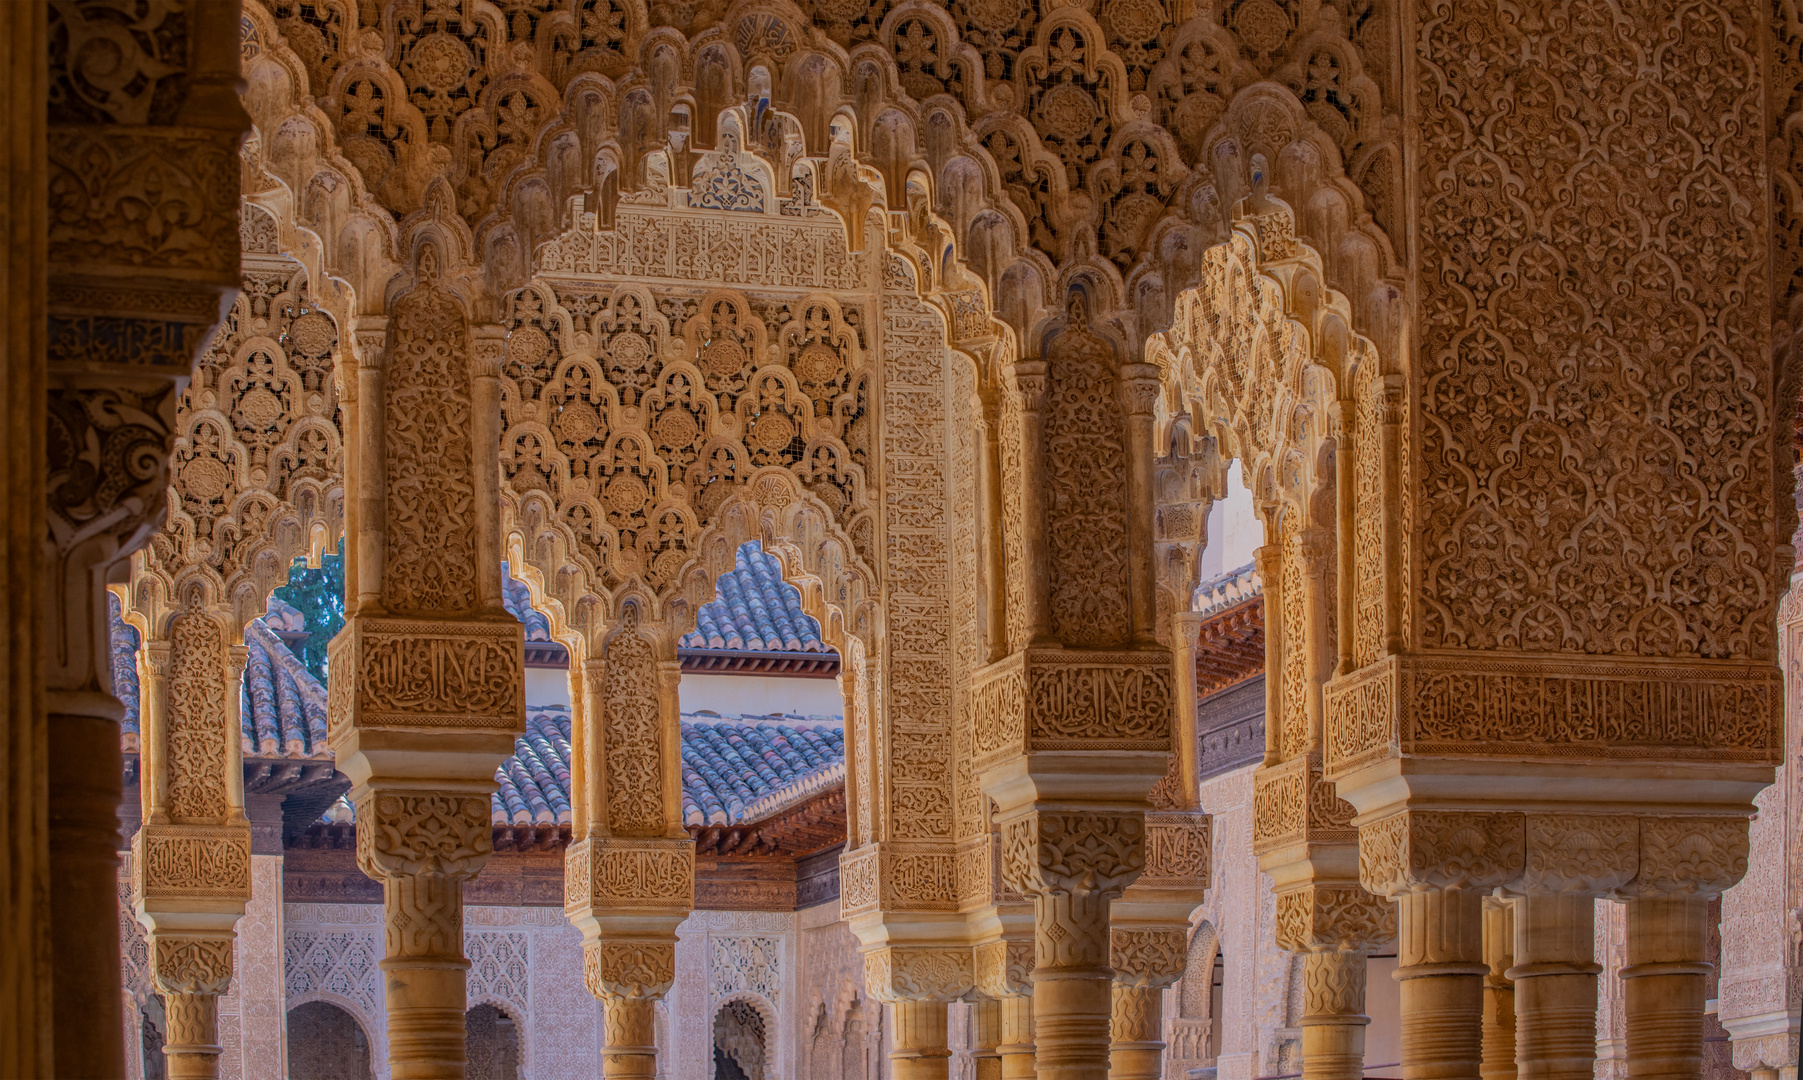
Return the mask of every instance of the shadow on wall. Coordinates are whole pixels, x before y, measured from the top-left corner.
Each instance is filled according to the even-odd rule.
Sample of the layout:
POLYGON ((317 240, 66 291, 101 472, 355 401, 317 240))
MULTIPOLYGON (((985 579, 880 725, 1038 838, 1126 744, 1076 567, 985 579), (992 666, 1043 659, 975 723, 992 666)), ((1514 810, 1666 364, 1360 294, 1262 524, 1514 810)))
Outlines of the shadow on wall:
POLYGON ((289 1080, 373 1080, 371 1047, 367 1034, 357 1019, 345 1010, 327 1002, 314 1001, 302 1004, 289 1011, 287 1028, 289 1080))
POLYGON ((751 1003, 739 999, 722 1005, 716 1014, 714 1022, 714 1080, 766 1080, 765 1063, 767 1044, 764 1017, 751 1003))
POLYGON ((521 1080, 521 1050, 518 1026, 506 1012, 496 1006, 484 1003, 466 1011, 466 1080, 521 1080))

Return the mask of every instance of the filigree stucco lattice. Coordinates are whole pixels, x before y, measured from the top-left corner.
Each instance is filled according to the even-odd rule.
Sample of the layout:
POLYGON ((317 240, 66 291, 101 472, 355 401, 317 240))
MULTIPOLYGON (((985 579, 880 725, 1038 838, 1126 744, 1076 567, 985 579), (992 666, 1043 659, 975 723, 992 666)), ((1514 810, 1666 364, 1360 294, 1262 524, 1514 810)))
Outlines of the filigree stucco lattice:
POLYGON ((1421 194, 1421 368, 1415 384, 1422 416, 1417 532, 1424 583, 1419 641, 1426 647, 1769 660, 1774 654, 1773 609, 1781 584, 1771 500, 1774 420, 1764 388, 1773 380, 1768 309, 1745 298, 1768 294, 1760 63, 1748 48, 1770 13, 1754 4, 1730 2, 1631 14, 1617 4, 1580 5, 1517 21, 1447 2, 1421 10, 1415 29, 1423 174, 1446 178, 1421 194), (1472 56, 1509 57, 1511 92, 1504 92, 1504 64, 1472 63, 1472 56))

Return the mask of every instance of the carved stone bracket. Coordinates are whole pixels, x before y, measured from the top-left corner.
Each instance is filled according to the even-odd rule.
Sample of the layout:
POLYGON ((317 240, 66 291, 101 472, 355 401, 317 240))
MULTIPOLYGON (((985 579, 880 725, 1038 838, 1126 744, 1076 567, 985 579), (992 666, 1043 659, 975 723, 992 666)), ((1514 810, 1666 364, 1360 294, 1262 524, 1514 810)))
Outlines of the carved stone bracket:
POLYGON ((444 729, 449 731, 512 734, 522 729, 524 716, 523 627, 515 620, 487 623, 367 617, 354 619, 333 642, 330 659, 334 670, 355 675, 332 680, 328 705, 330 729, 335 746, 350 728, 444 729))
POLYGON ((964 947, 887 946, 868 950, 863 953, 866 989, 874 998, 889 1003, 912 1001, 952 1001, 967 995, 975 985, 972 950, 964 947))
POLYGON ((1274 766, 1261 767, 1254 773, 1254 852, 1262 856, 1297 844, 1340 844, 1357 842, 1357 829, 1350 824, 1356 810, 1338 796, 1334 784, 1324 778, 1319 751, 1311 751, 1274 766))
POLYGON ((571 843, 565 858, 565 913, 572 917, 598 917, 613 911, 636 911, 674 914, 679 922, 694 905, 694 845, 690 839, 629 839, 598 837, 571 843))
POLYGON ((847 918, 879 910, 925 912, 953 911, 958 910, 957 855, 936 844, 910 844, 906 842, 881 842, 849 852, 841 857, 841 912, 847 918))

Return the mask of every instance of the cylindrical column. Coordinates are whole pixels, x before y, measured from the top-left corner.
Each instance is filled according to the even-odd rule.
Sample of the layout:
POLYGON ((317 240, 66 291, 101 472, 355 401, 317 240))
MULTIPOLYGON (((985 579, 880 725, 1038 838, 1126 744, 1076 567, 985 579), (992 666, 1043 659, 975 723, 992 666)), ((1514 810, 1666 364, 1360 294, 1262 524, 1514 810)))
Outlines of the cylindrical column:
MULTIPOLYGON (((1022 633, 1011 633, 1010 637, 1024 636, 1028 644, 1044 641, 1050 636, 1049 559, 1046 533, 1044 439, 1044 406, 1047 384, 1047 362, 1040 360, 1022 360, 1006 366, 1010 392, 1016 395, 1019 429, 1018 476, 1011 481, 1019 485, 1021 570, 1016 571, 1024 576, 1023 607, 1018 617, 1022 633)), ((1017 613, 1009 611, 1009 625, 1016 625, 1017 613)))
POLYGON ((395 1080, 461 1080, 465 1075, 465 977, 469 964, 462 954, 462 882, 438 873, 416 873, 384 878, 386 954, 378 966, 383 970, 391 1072, 395 1080))
MULTIPOLYGON (((1267 632, 1265 636, 1266 670, 1269 674, 1265 681, 1265 726, 1266 749, 1264 763, 1267 767, 1281 764, 1283 760, 1281 736, 1282 724, 1270 719, 1283 717, 1281 693, 1283 680, 1276 675, 1282 671, 1284 641, 1280 632, 1271 632, 1271 624, 1277 620, 1267 617, 1267 632)), ((1280 545, 1268 543, 1255 550, 1254 557, 1263 595, 1264 611, 1271 612, 1281 611, 1282 581, 1282 553, 1280 545)))
POLYGON ((113 696, 96 693, 51 692, 48 725, 49 854, 53 1009, 59 1019, 81 1015, 83 1023, 56 1023, 54 1049, 58 1077, 100 1080, 125 1075, 119 1040, 95 1037, 95 1031, 119 1031, 123 1022, 119 993, 96 993, 96 988, 119 985, 121 958, 118 930, 118 809, 121 797, 119 750, 121 706, 113 696))
POLYGON ((1401 982, 1402 1073, 1406 1080, 1469 1080, 1479 1074, 1484 977, 1489 969, 1482 959, 1482 894, 1476 889, 1455 887, 1439 888, 1426 887, 1407 890, 1397 895, 1399 922, 1399 967, 1394 976, 1401 982))
POLYGON ((170 1080, 217 1080, 220 1074, 219 1062, 223 1047, 216 1041, 218 1033, 217 993, 177 993, 163 994, 167 1028, 166 1040, 162 1049, 166 1059, 166 1074, 170 1080))
POLYGON ((1156 365, 1140 363, 1121 366, 1119 388, 1125 414, 1128 454, 1128 554, 1131 589, 1129 602, 1134 639, 1145 645, 1156 644, 1156 575, 1154 565, 1154 411, 1159 391, 1159 370, 1156 365))
POLYGON ((976 1080, 1001 1080, 1001 1057, 998 1048, 1002 1041, 1002 1006, 998 1000, 984 999, 973 1002, 971 1011, 972 1055, 976 1080))
MULTIPOLYGON (((1037 1074, 1040 1080, 1099 1080, 1109 1074, 1112 978, 1109 968, 1049 968, 1042 964, 1034 973, 1034 1022, 1037 1074)), ((1043 925, 1038 932, 1043 936, 1053 931, 1043 925)))
POLYGON ((1146 986, 1117 985, 1113 989, 1112 1041, 1108 1080, 1162 1080, 1164 1043, 1162 1039, 1162 988, 1146 986))
POLYGON ((1304 1014, 1301 1019, 1304 1080, 1361 1080, 1364 1073, 1365 1030, 1370 1018, 1364 1014, 1367 960, 1364 952, 1349 949, 1319 948, 1304 954, 1304 1014))
POLYGON ((1514 907, 1511 901, 1495 896, 1484 897, 1484 953, 1489 972, 1484 978, 1484 1002, 1481 1075, 1484 1080, 1516 1080, 1515 986, 1506 973, 1514 964, 1514 907))
POLYGON ((1001 1042, 997 1047, 1001 1063, 1001 1080, 1035 1080, 1037 1073, 1034 1043, 1032 996, 1022 995, 999 998, 1001 1022, 1001 1042))
POLYGON ((949 1063, 947 1002, 933 1000, 921 1001, 903 1000, 892 1003, 894 1029, 893 1048, 890 1056, 893 1080, 948 1080, 949 1063))
POLYGON ((602 1075, 609 1080, 653 1080, 657 1075, 655 1035, 655 998, 608 994, 603 997, 605 1036, 602 1075))
POLYGON ((1516 1066, 1521 1080, 1587 1080, 1594 1075, 1596 1051, 1597 976, 1601 969, 1594 961, 1594 899, 1586 893, 1564 892, 1528 895, 1515 902, 1516 964, 1506 972, 1515 985, 1516 1039, 1516 1066))
POLYGON ((1627 1066, 1631 1080, 1700 1080, 1703 1066, 1702 1049, 1705 978, 1713 966, 1705 961, 1708 929, 1708 899, 1703 896, 1681 893, 1640 897, 1627 901, 1627 965, 1621 970, 1626 1018, 1627 1066))

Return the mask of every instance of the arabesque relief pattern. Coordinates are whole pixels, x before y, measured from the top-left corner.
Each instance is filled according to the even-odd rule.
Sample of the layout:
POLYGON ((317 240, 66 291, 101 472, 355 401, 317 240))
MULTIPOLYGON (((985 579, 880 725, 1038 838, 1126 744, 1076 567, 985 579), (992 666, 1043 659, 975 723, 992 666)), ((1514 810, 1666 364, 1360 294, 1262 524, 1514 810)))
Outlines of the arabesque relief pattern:
MULTIPOLYGON (((492 7, 469 0, 361 4, 253 2, 238 41, 254 121, 250 194, 313 280, 331 280, 357 374, 342 379, 352 622, 335 653, 332 740, 381 828, 385 754, 446 730, 487 740, 432 797, 474 795, 518 720, 517 632, 501 623, 497 570, 505 545, 580 665, 580 839, 570 859, 572 913, 640 904, 679 918, 693 880, 675 813, 672 644, 739 540, 759 537, 777 551, 847 664, 854 791, 845 898, 873 916, 1012 902, 975 856, 991 798, 1000 810, 1005 883, 1038 906, 1043 983, 1109 983, 1105 954, 1054 949, 1045 940, 1068 906, 1076 941, 1107 942, 1109 899, 1148 859, 1144 811, 1087 808, 1068 763, 1107 753, 1121 804, 1145 803, 1183 735, 1156 565, 1158 439, 1188 413, 1190 456, 1240 459, 1266 514, 1274 743, 1261 789, 1281 826, 1259 844, 1349 845, 1358 768, 1413 751, 1454 754, 1503 734, 1565 756, 1722 756, 1756 770, 1771 757, 1775 427, 1764 315, 1764 245, 1751 13, 1722 4, 1687 10, 1673 26, 1708 52, 1662 50, 1657 13, 1594 6, 1497 21, 1482 9, 1424 9, 1412 27, 1386 6, 1111 1, 1090 6, 755 4, 643 10, 626 0, 492 7), (1094 837, 1009 855, 1006 837, 1088 814, 1126 839, 1113 867, 1071 904, 1058 869, 1094 837), (1185 334, 1182 297, 1195 286, 1212 298, 1188 324, 1192 353, 1224 336, 1211 313, 1292 336, 1291 347, 1166 363, 1148 333, 1185 334), (944 330, 922 354, 942 366, 916 384, 889 353, 891 284, 944 330), (1409 114, 1434 133, 1405 171, 1399 57, 1419 53, 1409 114), (1563 653, 1683 659, 1611 682, 1563 653), (1415 649, 1549 653, 1556 672, 1482 657, 1413 657, 1415 649), (1407 311, 1394 251, 1420 251, 1421 312, 1407 311), (961 407, 996 441, 965 452, 945 421, 961 407), (625 796, 599 764, 611 737, 622 776, 661 782, 625 796), (935 493, 964 520, 908 524, 935 493), (904 420, 919 420, 918 464, 896 446, 904 420), (1631 177, 1644 221, 1617 213, 1631 177), (1277 377, 1231 378, 1248 355, 1277 377), (1666 152, 1644 184, 1637 150, 1666 152), (1650 71, 1664 89, 1601 74, 1650 71), (1405 193, 1405 174, 1447 178, 1405 193), (430 686, 396 677, 424 663, 430 686)), ((1093 1076, 1108 1026, 1035 993, 1050 1074, 1093 1076)), ((155 389, 97 413, 147 444, 173 423, 155 389)), ((1410 896, 1458 907, 1475 881, 1439 875, 1410 896)), ((233 604, 235 596, 171 589, 166 604, 233 604)), ((145 661, 192 682, 172 642, 145 661)), ((183 643, 213 648, 203 623, 180 623, 183 643)))

